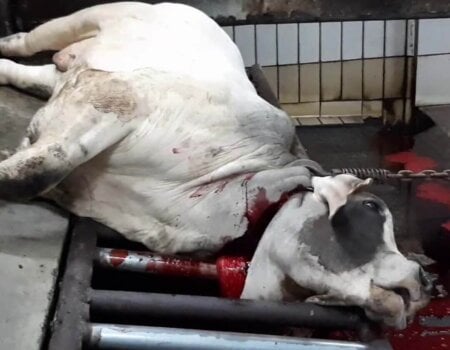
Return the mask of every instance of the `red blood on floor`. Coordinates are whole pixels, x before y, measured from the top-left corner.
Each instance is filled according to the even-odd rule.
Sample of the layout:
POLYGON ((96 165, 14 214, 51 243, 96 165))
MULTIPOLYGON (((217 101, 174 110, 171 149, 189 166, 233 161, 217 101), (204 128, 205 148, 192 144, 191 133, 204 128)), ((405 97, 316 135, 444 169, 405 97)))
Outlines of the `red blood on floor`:
POLYGON ((431 301, 429 305, 418 313, 419 314, 411 325, 403 331, 389 331, 387 334, 391 344, 394 350, 407 350, 411 349, 418 350, 437 350, 450 348, 450 331, 449 327, 426 326, 426 318, 435 317, 442 319, 443 317, 450 318, 450 308, 449 301, 445 299, 436 299, 431 301))
POLYGON ((388 164, 392 165, 399 164, 403 165, 405 170, 409 170, 415 172, 419 172, 425 170, 432 170, 437 168, 437 163, 433 159, 426 157, 417 155, 416 153, 409 151, 401 152, 388 155, 385 156, 385 160, 388 164))
POLYGON ((450 233, 450 220, 446 222, 441 225, 441 227, 445 230, 450 233))
POLYGON ((418 198, 435 202, 441 204, 446 205, 450 209, 450 187, 443 184, 432 182, 424 182, 419 184, 417 188, 416 195, 418 198))
MULTIPOLYGON (((433 298, 427 306, 418 312, 413 323, 402 331, 397 331, 392 330, 386 333, 394 350, 441 350, 450 348, 450 326, 445 326, 445 324, 450 325, 450 302, 447 296, 441 295, 433 298), (441 321, 442 324, 436 324, 436 320, 441 321)), ((428 272, 436 273, 438 277, 436 284, 441 286, 444 291, 448 288, 450 283, 449 278, 450 276, 447 268, 437 264, 427 267, 428 272)))

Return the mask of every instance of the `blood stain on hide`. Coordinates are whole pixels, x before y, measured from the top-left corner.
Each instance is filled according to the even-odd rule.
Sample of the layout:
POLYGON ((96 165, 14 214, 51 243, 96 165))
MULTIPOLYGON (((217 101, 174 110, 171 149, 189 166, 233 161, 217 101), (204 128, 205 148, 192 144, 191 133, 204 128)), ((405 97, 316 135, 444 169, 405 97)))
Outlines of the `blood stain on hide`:
POLYGON ((284 205, 291 195, 299 191, 296 190, 289 192, 282 193, 280 197, 276 202, 272 202, 267 199, 266 188, 258 187, 258 191, 252 203, 248 209, 246 215, 247 219, 249 220, 249 224, 254 225, 258 223, 263 219, 268 217, 270 221, 277 211, 284 205))
POLYGON ((266 189, 261 187, 258 187, 258 191, 253 202, 247 212, 246 215, 249 221, 249 223, 254 224, 258 222, 262 217, 265 211, 271 204, 271 203, 267 198, 266 193, 266 189))
POLYGON ((302 187, 289 192, 283 193, 277 201, 273 202, 269 201, 266 195, 266 189, 259 187, 256 194, 252 199, 248 201, 246 211, 244 215, 248 222, 246 233, 242 236, 230 242, 223 248, 219 254, 223 254, 237 256, 243 256, 250 260, 251 259, 262 236, 266 228, 278 211, 291 197, 292 195, 305 191, 302 187))
POLYGON ((207 184, 199 186, 189 197, 190 198, 197 198, 207 194, 211 191, 210 190, 214 184, 215 183, 209 183, 211 184, 207 184))
POLYGON ((125 260, 128 256, 128 250, 114 249, 110 251, 110 262, 111 266, 118 268, 125 260))
POLYGON ((225 181, 220 181, 218 185, 217 186, 216 191, 215 189, 214 193, 219 193, 221 192, 225 189, 226 185, 230 182, 227 180, 223 180, 225 181))
POLYGON ((221 180, 205 184, 198 187, 188 198, 196 198, 201 197, 210 193, 221 193, 229 183, 238 178, 244 176, 242 183, 243 187, 254 175, 254 173, 250 173, 252 174, 248 174, 242 175, 242 174, 230 176, 221 180))

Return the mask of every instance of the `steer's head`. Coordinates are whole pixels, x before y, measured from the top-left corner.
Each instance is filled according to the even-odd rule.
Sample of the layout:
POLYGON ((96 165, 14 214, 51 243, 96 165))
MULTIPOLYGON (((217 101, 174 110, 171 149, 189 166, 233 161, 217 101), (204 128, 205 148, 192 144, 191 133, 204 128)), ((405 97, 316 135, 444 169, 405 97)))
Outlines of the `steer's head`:
POLYGON ((371 181, 364 181, 350 175, 339 175, 332 177, 314 177, 312 181, 314 192, 293 197, 281 208, 268 227, 259 245, 251 264, 243 295, 244 298, 263 298, 302 299, 324 305, 354 305, 362 307, 369 318, 397 328, 404 328, 416 311, 427 304, 432 285, 420 265, 405 258, 397 248, 394 237, 392 216, 386 204, 379 198, 363 190, 371 181))

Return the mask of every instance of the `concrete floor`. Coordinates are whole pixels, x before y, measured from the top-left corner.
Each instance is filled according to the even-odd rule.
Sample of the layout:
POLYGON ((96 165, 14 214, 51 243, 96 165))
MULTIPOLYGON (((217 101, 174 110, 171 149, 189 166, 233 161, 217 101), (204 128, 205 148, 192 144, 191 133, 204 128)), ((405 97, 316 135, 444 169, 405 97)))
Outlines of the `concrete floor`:
MULTIPOLYGON (((42 203, 19 204, 0 201, 0 337, 0 349, 36 350, 41 348, 45 333, 45 328, 55 286, 59 262, 65 236, 68 229, 68 219, 65 214, 49 205, 42 203)), ((12 150, 18 145, 33 114, 44 102, 6 87, 0 87, 0 150, 7 148, 12 150)))

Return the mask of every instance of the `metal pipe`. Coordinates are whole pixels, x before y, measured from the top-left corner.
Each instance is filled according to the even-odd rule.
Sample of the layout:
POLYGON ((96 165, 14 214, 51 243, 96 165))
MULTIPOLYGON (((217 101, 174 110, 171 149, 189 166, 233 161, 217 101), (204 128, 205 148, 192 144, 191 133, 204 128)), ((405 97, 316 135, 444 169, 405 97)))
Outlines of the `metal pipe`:
POLYGON ((89 340, 89 344, 93 349, 124 350, 146 350, 150 349, 167 350, 238 350, 242 349, 249 350, 267 350, 278 349, 291 350, 371 350, 392 349, 386 341, 380 341, 368 344, 353 342, 333 341, 313 339, 307 339, 251 334, 183 329, 135 326, 124 326, 104 324, 92 324, 89 340))
POLYGON ((262 70, 260 65, 256 64, 248 68, 249 77, 254 86, 257 91, 258 95, 268 102, 272 105, 278 108, 282 108, 281 107, 274 92, 272 90, 269 83, 262 70))
POLYGON ((120 249, 98 248, 96 256, 96 263, 103 267, 127 271, 142 272, 174 276, 195 277, 199 277, 213 279, 217 279, 217 269, 215 264, 202 262, 197 260, 180 258, 172 256, 162 256, 147 252, 139 252, 120 249))
POLYGON ((352 312, 344 308, 325 307, 308 303, 290 303, 269 301, 239 300, 212 297, 185 295, 173 295, 153 293, 95 290, 91 290, 91 314, 97 317, 137 317, 141 319, 157 319, 163 321, 176 321, 182 319, 188 319, 194 321, 203 321, 216 324, 236 324, 262 326, 284 326, 339 329, 355 329, 360 330, 368 325, 366 318, 359 312, 352 312))

